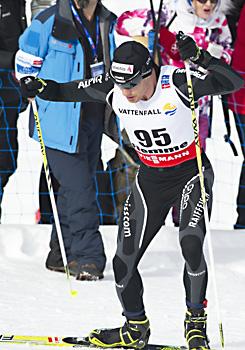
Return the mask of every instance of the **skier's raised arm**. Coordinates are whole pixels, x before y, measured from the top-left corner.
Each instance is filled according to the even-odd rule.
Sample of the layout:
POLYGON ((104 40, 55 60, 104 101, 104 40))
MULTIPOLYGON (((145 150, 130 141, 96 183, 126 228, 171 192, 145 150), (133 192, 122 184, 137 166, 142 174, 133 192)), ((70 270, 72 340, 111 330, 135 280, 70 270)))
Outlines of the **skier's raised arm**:
POLYGON ((70 102, 98 102, 105 103, 107 94, 113 87, 113 83, 110 79, 108 73, 91 78, 82 80, 77 80, 65 83, 58 83, 52 80, 45 80, 28 76, 21 79, 21 87, 22 95, 28 98, 33 98, 37 95, 41 98, 45 100, 55 101, 57 102, 61 101, 70 102))
MULTIPOLYGON (((191 71, 193 88, 194 88, 194 95, 196 102, 201 96, 212 95, 226 94, 242 87, 244 82, 242 77, 227 64, 222 59, 218 59, 212 56, 206 50, 200 50, 193 39, 189 36, 185 36, 176 42, 183 60, 189 59, 202 69, 192 69, 191 71)), ((187 98, 188 96, 185 68, 180 68, 175 70, 173 77, 173 81, 177 89, 179 89, 187 98)))

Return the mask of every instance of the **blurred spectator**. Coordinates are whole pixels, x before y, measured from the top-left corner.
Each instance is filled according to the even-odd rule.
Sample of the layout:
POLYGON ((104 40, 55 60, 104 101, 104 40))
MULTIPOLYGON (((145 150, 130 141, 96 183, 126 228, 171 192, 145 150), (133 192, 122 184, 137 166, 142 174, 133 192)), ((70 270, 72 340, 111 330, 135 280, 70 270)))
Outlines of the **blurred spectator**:
POLYGON ((229 3, 228 7, 227 5, 227 10, 225 11, 229 27, 231 32, 232 38, 232 39, 233 44, 236 38, 236 34, 238 21, 241 13, 242 8, 244 4, 244 0, 231 0, 229 3))
MULTIPOLYGON (((57 198, 57 205, 70 271, 79 280, 97 280, 102 278, 106 260, 103 243, 99 229, 94 183, 93 179, 98 162, 105 116, 108 111, 103 104, 91 103, 62 103, 48 102, 38 98, 37 100, 44 141, 51 170, 60 185, 57 198)), ((116 16, 106 9, 99 0, 63 0, 37 15, 20 39, 20 49, 16 57, 18 79, 28 74, 37 75, 42 78, 53 79, 62 82, 78 79, 95 77, 109 68, 111 59, 115 48, 113 30, 116 16)), ((51 270, 58 271, 64 271, 55 225, 53 225, 50 244, 51 249, 46 260, 46 267, 51 270)), ((38 140, 35 126, 32 121, 30 132, 33 138, 38 140)))
MULTIPOLYGON (((229 64, 231 61, 232 50, 231 45, 232 40, 230 31, 227 22, 227 20, 221 8, 221 0, 195 0, 191 1, 187 0, 178 0, 178 6, 176 10, 176 16, 164 28, 162 25, 160 32, 160 43, 163 47, 163 61, 168 64, 171 63, 182 68, 183 64, 175 45, 175 34, 180 30, 187 34, 192 36, 200 47, 210 52, 215 57, 224 59, 225 62, 229 64)), ((199 103, 199 126, 201 142, 204 149, 206 149, 206 139, 209 133, 210 119, 209 121, 210 103, 210 98, 204 97, 199 103)))
POLYGON ((26 108, 27 104, 22 100, 19 88, 19 85, 14 75, 14 58, 15 54, 18 49, 18 41, 19 37, 23 32, 27 26, 25 8, 26 3, 25 0, 0 0, 0 222, 1 220, 1 205, 4 189, 11 175, 15 172, 17 165, 18 146, 17 135, 17 121, 20 113, 26 108))
MULTIPOLYGON (((229 108, 233 111, 235 119, 238 134, 241 146, 243 157, 244 158, 241 171, 238 194, 237 199, 237 209, 238 217, 235 225, 234 226, 235 229, 245 229, 245 87, 243 86, 240 90, 234 93, 230 96, 228 100, 229 104, 229 108)), ((237 34, 235 42, 232 63, 232 67, 236 70, 245 78, 245 34, 245 4, 243 6, 237 28, 237 34)))

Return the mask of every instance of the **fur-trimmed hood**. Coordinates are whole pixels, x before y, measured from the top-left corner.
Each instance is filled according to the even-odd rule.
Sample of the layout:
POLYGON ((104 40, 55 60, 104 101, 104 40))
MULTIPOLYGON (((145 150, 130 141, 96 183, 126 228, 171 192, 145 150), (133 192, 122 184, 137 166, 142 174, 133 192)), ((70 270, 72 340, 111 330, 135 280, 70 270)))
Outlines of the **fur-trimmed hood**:
POLYGON ((181 22, 183 23, 186 28, 185 32, 191 32, 196 27, 208 28, 211 29, 219 27, 219 24, 223 23, 225 19, 225 13, 231 5, 231 0, 218 0, 217 4, 212 15, 206 20, 202 19, 195 15, 195 11, 192 5, 192 0, 176 0, 175 2, 176 10, 178 17, 181 18, 181 22))

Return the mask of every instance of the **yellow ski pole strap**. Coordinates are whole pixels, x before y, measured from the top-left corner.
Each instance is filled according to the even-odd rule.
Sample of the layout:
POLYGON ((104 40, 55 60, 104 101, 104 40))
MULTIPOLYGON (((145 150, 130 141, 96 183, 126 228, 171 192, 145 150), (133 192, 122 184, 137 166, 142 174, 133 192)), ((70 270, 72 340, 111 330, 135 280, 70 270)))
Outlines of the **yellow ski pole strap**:
POLYGON ((40 78, 36 78, 36 80, 42 84, 42 87, 39 89, 38 90, 39 93, 42 93, 44 89, 47 85, 47 84, 44 80, 40 78))

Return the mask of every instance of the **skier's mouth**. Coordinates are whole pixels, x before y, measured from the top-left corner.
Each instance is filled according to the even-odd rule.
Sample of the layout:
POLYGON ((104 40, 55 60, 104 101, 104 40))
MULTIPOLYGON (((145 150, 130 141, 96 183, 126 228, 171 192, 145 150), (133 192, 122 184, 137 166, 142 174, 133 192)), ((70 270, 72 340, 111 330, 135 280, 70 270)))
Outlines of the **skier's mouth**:
POLYGON ((130 101, 136 98, 133 96, 127 96, 127 99, 130 101))

